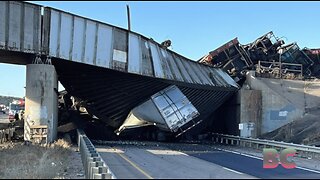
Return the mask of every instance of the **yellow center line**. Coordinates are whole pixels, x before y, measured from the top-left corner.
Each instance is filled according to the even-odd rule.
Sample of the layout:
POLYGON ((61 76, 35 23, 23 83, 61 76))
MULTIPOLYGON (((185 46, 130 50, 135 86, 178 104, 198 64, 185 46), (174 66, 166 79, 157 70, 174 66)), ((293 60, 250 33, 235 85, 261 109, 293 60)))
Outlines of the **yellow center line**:
POLYGON ((149 179, 153 179, 153 177, 148 174, 137 165, 131 161, 126 157, 120 153, 117 153, 118 155, 129 163, 135 168, 149 179))

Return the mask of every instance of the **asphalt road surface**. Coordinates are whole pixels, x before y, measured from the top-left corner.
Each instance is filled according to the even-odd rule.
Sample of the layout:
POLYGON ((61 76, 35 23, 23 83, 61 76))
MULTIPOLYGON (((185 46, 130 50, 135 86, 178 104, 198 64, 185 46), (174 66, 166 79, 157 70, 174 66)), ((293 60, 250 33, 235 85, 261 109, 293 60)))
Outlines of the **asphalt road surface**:
POLYGON ((193 144, 181 144, 155 143, 143 145, 123 145, 119 144, 110 144, 107 146, 96 146, 97 150, 113 172, 117 178, 142 178, 146 179, 159 178, 236 178, 305 178, 320 179, 320 172, 314 171, 310 171, 296 168, 294 169, 285 169, 280 165, 274 169, 263 169, 263 164, 261 159, 246 156, 234 153, 222 151, 214 148, 212 146, 193 144))
POLYGON ((176 178, 247 178, 254 178, 254 177, 228 169, 224 167, 188 155, 182 152, 170 150, 170 149, 155 146, 145 147, 125 146, 103 147, 97 146, 97 150, 108 165, 117 178, 139 178, 143 179, 176 178))

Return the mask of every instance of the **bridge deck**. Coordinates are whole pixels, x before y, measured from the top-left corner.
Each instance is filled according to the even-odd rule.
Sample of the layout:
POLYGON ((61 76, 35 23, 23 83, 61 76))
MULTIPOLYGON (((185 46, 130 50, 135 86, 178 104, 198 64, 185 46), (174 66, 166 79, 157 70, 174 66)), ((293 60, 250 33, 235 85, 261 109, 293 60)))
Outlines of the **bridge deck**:
POLYGON ((153 40, 131 31, 49 7, 45 7, 30 3, 14 1, 0 1, 0 62, 22 64, 31 63, 35 56, 40 54, 43 58, 50 57, 57 71, 59 80, 70 94, 85 101, 89 110, 112 127, 119 127, 132 108, 141 103, 155 93, 173 84, 177 85, 199 111, 201 115, 198 121, 206 118, 240 87, 229 75, 218 68, 214 68, 191 60, 168 49, 153 40))

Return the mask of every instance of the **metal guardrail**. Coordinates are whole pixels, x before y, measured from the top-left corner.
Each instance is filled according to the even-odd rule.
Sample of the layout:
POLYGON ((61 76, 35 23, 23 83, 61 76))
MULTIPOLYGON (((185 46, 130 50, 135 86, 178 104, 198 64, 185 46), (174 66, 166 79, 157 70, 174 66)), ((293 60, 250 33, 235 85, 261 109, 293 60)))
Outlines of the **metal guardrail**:
POLYGON ((246 147, 250 147, 259 149, 261 145, 264 149, 269 147, 279 149, 291 148, 295 149, 298 153, 299 154, 305 154, 314 157, 320 157, 320 147, 312 146, 297 144, 282 142, 271 140, 248 138, 237 136, 221 134, 216 133, 212 133, 212 141, 217 142, 223 144, 233 145, 237 145, 246 147))
POLYGON ((14 131, 15 133, 15 128, 10 128, 6 129, 0 130, 0 144, 1 144, 5 142, 10 141, 13 136, 14 131))
POLYGON ((83 130, 77 130, 78 143, 78 147, 80 152, 83 165, 84 166, 85 174, 86 179, 116 179, 116 176, 115 176, 96 150, 92 143, 86 135, 83 130))

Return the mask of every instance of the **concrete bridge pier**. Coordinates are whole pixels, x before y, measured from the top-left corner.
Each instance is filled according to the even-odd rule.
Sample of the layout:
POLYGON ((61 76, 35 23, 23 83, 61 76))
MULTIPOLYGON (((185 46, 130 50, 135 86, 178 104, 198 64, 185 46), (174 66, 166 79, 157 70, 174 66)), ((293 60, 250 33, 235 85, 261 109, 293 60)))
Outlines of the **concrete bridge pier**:
POLYGON ((39 142, 44 143, 50 143, 56 140, 57 136, 58 114, 58 87, 57 74, 54 66, 47 64, 28 64, 26 69, 26 86, 25 109, 24 138, 25 141, 39 142))

